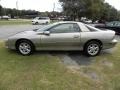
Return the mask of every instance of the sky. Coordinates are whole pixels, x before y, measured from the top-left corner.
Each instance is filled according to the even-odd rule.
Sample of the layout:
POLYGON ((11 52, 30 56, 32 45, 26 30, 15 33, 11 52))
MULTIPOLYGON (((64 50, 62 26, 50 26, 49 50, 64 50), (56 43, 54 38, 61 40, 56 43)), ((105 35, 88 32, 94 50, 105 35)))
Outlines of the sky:
POLYGON ((120 0, 104 0, 107 2, 111 5, 113 6, 118 10, 120 10, 120 0))
POLYGON ((61 11, 62 9, 62 8, 59 2, 57 1, 59 0, 1 0, 0 3, 3 7, 12 8, 16 8, 16 1, 18 1, 18 9, 22 10, 20 9, 26 9, 27 10, 28 9, 40 11, 42 12, 47 11, 53 11, 54 4, 55 2, 55 11, 61 11))
MULTIPOLYGON (((54 4, 55 2, 55 11, 62 11, 62 8, 59 2, 57 1, 59 0, 0 0, 0 4, 4 7, 9 8, 16 8, 16 1, 18 1, 18 9, 23 10, 21 9, 25 9, 28 10, 26 9, 36 10, 41 12, 48 11, 53 11, 54 4)), ((120 0, 104 0, 107 2, 111 5, 115 7, 116 9, 120 10, 120 4, 119 6, 120 0)))

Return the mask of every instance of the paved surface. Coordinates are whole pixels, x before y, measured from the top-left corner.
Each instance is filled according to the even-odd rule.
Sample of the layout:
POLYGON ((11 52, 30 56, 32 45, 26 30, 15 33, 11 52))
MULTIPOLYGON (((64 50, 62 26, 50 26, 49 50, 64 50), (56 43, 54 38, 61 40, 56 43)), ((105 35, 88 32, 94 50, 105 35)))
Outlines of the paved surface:
POLYGON ((38 28, 41 28, 43 26, 41 25, 8 25, 6 26, 0 26, 0 39, 5 39, 10 36, 22 31, 31 30, 38 28))
MULTIPOLYGON (((70 52, 37 52, 34 54, 38 54, 36 53, 41 54, 49 54, 55 56, 59 56, 57 57, 61 58, 61 63, 62 61, 65 65, 72 66, 76 66, 76 67, 80 65, 87 65, 91 64, 91 63, 94 58, 95 57, 88 57, 84 56, 82 52, 74 52, 76 51, 72 52, 72 51, 70 52)), ((14 25, 16 26, 12 25, 14 26, 0 26, 0 39, 5 39, 10 36, 22 31, 35 29, 38 28, 40 28, 44 25, 16 25, 18 26, 14 25)), ((112 54, 112 49, 108 50, 102 51, 100 55, 103 56, 105 54, 112 54)), ((120 36, 116 36, 116 39, 120 41, 120 36)))

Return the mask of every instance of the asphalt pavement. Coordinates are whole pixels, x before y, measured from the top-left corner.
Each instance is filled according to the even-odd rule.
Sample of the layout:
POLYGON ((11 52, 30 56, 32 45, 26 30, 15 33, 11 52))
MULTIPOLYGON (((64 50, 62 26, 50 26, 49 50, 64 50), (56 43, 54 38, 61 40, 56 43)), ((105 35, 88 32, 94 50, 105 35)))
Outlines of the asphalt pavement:
POLYGON ((4 39, 8 38, 8 37, 13 35, 19 32, 30 30, 37 29, 43 27, 43 25, 2 25, 4 26, 0 26, 0 39, 4 39))

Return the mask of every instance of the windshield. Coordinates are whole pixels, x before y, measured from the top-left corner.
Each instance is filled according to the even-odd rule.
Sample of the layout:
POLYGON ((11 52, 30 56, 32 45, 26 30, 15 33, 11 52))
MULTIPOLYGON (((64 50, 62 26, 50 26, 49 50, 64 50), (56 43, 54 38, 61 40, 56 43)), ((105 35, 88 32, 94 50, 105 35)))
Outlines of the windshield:
POLYGON ((35 19, 39 19, 39 17, 35 17, 37 18, 33 18, 35 19))
POLYGON ((57 24, 58 23, 54 23, 52 24, 46 25, 41 28, 37 29, 36 31, 40 32, 38 31, 42 32, 40 31, 45 31, 57 24))

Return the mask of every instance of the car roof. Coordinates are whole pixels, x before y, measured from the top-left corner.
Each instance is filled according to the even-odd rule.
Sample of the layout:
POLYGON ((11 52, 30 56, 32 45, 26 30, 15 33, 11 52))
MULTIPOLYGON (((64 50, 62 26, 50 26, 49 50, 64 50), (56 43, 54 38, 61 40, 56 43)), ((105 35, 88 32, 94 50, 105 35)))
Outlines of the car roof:
POLYGON ((61 22, 55 22, 59 24, 60 24, 64 23, 62 24, 67 23, 75 23, 84 24, 82 22, 70 21, 59 21, 61 22))

